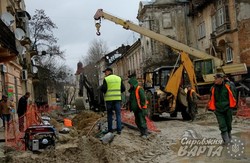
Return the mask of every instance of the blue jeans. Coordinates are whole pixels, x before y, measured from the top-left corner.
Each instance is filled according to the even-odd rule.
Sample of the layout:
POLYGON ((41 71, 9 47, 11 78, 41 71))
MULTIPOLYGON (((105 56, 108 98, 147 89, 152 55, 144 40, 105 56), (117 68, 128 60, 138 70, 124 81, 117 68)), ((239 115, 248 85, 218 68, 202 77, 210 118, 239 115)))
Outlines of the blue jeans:
POLYGON ((112 123, 113 121, 113 111, 115 111, 116 117, 117 127, 116 131, 117 129, 117 132, 121 132, 121 101, 106 101, 107 113, 108 127, 108 131, 111 132, 113 131, 112 123))
POLYGON ((5 123, 7 123, 8 124, 10 120, 10 114, 2 114, 3 126, 4 127, 5 127, 5 123))

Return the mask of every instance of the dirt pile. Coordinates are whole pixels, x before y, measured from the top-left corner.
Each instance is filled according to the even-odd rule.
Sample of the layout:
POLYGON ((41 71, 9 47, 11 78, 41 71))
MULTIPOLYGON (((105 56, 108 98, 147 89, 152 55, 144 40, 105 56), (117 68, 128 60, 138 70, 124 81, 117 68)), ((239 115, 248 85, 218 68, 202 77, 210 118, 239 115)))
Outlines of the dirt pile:
POLYGON ((119 162, 119 159, 117 159, 113 157, 109 157, 110 153, 108 152, 107 148, 100 143, 100 141, 92 137, 86 137, 84 136, 75 142, 76 143, 73 142, 62 145, 60 145, 54 150, 47 150, 39 154, 33 154, 30 152, 26 152, 18 156, 8 157, 8 161, 6 162, 22 162, 29 163, 33 162, 42 163, 47 162, 66 163, 84 162, 89 163, 96 162, 101 163, 110 162, 114 159, 114 162, 119 162))
MULTIPOLYGON (((188 157, 184 156, 182 157, 178 156, 178 152, 181 146, 180 141, 186 130, 193 130, 205 138, 215 138, 220 139, 220 135, 214 114, 210 114, 203 119, 192 122, 188 122, 177 119, 173 120, 160 121, 156 122, 157 127, 162 131, 160 132, 152 132, 149 137, 145 139, 139 136, 139 132, 137 130, 133 130, 124 126, 121 135, 115 135, 114 140, 109 144, 105 145, 97 138, 92 134, 86 135, 91 128, 93 131, 98 131, 98 125, 93 125, 100 117, 100 122, 103 117, 105 121, 107 118, 93 112, 82 112, 72 118, 73 123, 72 132, 76 132, 78 134, 61 134, 60 137, 68 137, 67 141, 57 141, 55 149, 47 149, 41 153, 35 154, 29 151, 19 152, 10 152, 7 157, 6 162, 30 163, 34 162, 41 163, 45 162, 58 163, 73 163, 77 162, 90 163, 128 163, 148 163, 146 162, 155 163, 178 162, 211 162, 211 157, 207 157, 206 153, 198 157, 188 157)), ((249 125, 243 122, 237 123, 235 121, 234 125, 233 134, 234 139, 242 131, 249 131, 249 125)), ((213 162, 229 162, 225 155, 217 158, 213 157, 213 162)), ((249 162, 248 158, 241 160, 243 162, 249 162)), ((248 140, 248 136, 243 139, 248 140)))
POLYGON ((82 112, 76 115, 72 120, 73 125, 80 133, 80 135, 86 135, 91 132, 91 133, 95 133, 98 132, 96 126, 97 122, 104 118, 103 115, 90 111, 82 111, 82 112))
POLYGON ((73 126, 68 128, 71 130, 68 134, 60 134, 59 132, 56 141, 56 145, 55 149, 46 149, 40 152, 35 154, 30 151, 15 151, 7 152, 5 162, 66 162, 106 162, 104 161, 99 161, 103 159, 106 160, 102 156, 104 148, 103 148, 100 140, 96 138, 91 136, 99 132, 97 124, 102 118, 106 119, 103 115, 90 111, 83 111, 77 114, 66 114, 68 113, 63 114, 55 112, 52 112, 52 115, 47 115, 51 117, 50 124, 54 126, 58 132, 65 127, 63 123, 63 119, 66 118, 71 119, 73 126), (85 135, 89 134, 89 136, 85 135))

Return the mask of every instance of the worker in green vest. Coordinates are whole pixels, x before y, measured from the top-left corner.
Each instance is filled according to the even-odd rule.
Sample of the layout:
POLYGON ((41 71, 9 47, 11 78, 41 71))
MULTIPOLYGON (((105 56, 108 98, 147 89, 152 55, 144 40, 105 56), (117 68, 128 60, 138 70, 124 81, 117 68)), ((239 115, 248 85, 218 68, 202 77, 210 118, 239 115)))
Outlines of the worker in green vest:
POLYGON ((130 84, 130 88, 129 90, 130 94, 129 99, 129 109, 134 112, 135 120, 135 122, 139 130, 141 135, 143 138, 147 138, 148 134, 147 124, 146 121, 147 109, 147 105, 146 98, 144 90, 141 86, 139 86, 138 82, 135 76, 132 76, 128 82, 130 84))
POLYGON ((215 79, 214 84, 211 89, 211 93, 210 100, 208 104, 208 110, 212 111, 215 113, 219 126, 219 130, 220 128, 222 138, 225 144, 229 143, 231 140, 232 120, 232 109, 236 107, 236 94, 230 83, 224 81, 224 74, 220 73, 219 73, 214 76, 215 79))
POLYGON ((104 101, 106 102, 107 114, 108 128, 108 132, 113 132, 113 111, 115 111, 116 117, 117 127, 116 125, 117 134, 121 134, 121 128, 122 130, 121 121, 121 98, 122 92, 126 91, 125 90, 125 87, 122 81, 121 77, 118 76, 113 74, 113 72, 112 68, 107 67, 103 72, 105 73, 105 77, 103 81, 103 83, 101 87, 101 90, 104 94, 104 101))

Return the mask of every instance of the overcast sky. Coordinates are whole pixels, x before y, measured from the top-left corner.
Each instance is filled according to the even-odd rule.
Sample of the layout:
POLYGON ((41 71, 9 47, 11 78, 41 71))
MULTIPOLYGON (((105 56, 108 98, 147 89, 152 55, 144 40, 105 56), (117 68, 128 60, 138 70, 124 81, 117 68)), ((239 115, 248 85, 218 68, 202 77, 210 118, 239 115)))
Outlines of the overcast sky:
POLYGON ((103 20, 101 25, 101 36, 96 35, 95 21, 94 21, 93 17, 97 9, 101 8, 113 15, 121 18, 125 20, 129 20, 137 24, 139 23, 136 18, 138 10, 140 0, 25 0, 26 8, 30 15, 33 16, 36 9, 44 9, 47 16, 49 16, 53 22, 57 25, 58 29, 56 29, 54 35, 59 39, 58 43, 62 49, 60 50, 65 50, 66 64, 69 65, 75 72, 78 61, 82 59, 82 56, 86 55, 88 48, 90 44, 95 38, 99 39, 100 38, 107 43, 107 45, 110 51, 114 50, 123 44, 130 45, 137 40, 138 34, 124 29, 119 25, 117 25, 112 22, 107 20, 103 20))

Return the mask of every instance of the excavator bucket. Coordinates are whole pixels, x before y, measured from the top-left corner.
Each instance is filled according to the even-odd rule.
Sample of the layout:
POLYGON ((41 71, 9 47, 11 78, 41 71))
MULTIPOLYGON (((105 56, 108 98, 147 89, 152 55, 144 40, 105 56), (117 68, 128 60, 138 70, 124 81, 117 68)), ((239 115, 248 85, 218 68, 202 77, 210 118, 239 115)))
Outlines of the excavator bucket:
POLYGON ((179 88, 182 77, 183 67, 184 69, 183 65, 180 65, 180 66, 170 77, 165 88, 165 91, 173 94, 175 97, 175 99, 178 93, 179 88))

